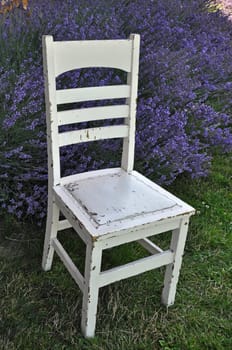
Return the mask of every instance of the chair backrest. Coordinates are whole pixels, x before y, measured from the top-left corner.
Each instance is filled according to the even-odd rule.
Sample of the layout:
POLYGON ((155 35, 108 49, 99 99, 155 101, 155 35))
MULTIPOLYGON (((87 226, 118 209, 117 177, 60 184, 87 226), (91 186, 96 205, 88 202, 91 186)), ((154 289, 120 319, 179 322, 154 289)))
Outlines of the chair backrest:
POLYGON ((72 144, 112 138, 123 138, 123 146, 121 166, 128 172, 133 171, 134 158, 136 105, 138 82, 139 54, 139 48, 140 36, 137 34, 131 34, 128 40, 116 40, 62 41, 53 41, 53 36, 43 36, 43 54, 45 85, 46 110, 47 122, 48 148, 48 162, 49 176, 51 184, 55 185, 59 183, 61 175, 60 170, 60 147, 72 144), (81 68, 88 68, 91 67, 103 67, 119 69, 127 72, 127 84, 67 89, 63 90, 56 90, 56 78, 61 74, 68 71, 81 68), (113 99, 126 98, 126 104, 107 106, 76 109, 57 112, 57 105, 62 104, 86 101, 113 99), (116 125, 90 128, 59 133, 59 126, 70 124, 98 120, 111 119, 114 118, 125 118, 124 125, 116 125))

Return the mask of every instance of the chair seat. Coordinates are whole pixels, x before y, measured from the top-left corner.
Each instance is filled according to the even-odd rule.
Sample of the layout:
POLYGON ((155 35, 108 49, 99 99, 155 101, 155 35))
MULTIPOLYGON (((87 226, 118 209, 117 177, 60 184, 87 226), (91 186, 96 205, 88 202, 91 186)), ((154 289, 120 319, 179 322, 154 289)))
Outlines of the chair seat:
POLYGON ((128 173, 120 168, 112 169, 102 170, 75 175, 74 177, 66 178, 61 185, 54 187, 55 193, 79 220, 92 235, 96 236, 128 228, 142 225, 169 218, 174 218, 178 215, 185 215, 195 211, 194 209, 179 199, 163 189, 142 175, 135 171, 128 173))

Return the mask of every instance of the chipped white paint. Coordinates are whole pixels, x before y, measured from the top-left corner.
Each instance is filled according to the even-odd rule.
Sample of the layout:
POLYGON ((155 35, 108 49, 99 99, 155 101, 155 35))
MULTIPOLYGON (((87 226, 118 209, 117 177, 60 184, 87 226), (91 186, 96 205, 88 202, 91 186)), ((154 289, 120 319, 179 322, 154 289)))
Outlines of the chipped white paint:
POLYGON ((95 332, 96 317, 98 300, 99 288, 98 282, 99 276, 101 270, 102 250, 95 242, 91 242, 91 243, 87 245, 86 249, 85 272, 85 287, 83 295, 82 312, 82 316, 81 325, 82 331, 85 337, 93 337, 95 332))
POLYGON ((128 137, 123 139, 123 148, 121 164, 122 168, 128 172, 132 171, 134 166, 134 157, 135 139, 136 117, 136 107, 138 84, 139 60, 140 36, 135 34, 130 34, 130 38, 133 44, 132 44, 131 67, 131 72, 128 73, 127 80, 127 84, 131 86, 131 90, 130 95, 127 100, 128 105, 129 103, 130 109, 129 118, 125 120, 125 124, 129 126, 129 133, 128 137))
POLYGON ((172 219, 185 214, 194 213, 194 209, 190 206, 165 190, 142 175, 135 171, 128 173, 119 167, 113 169, 107 169, 78 174, 65 178, 61 179, 61 186, 54 187, 54 193, 57 199, 64 202, 65 206, 72 206, 72 214, 83 221, 87 221, 90 226, 91 236, 100 238, 104 235, 104 239, 112 233, 117 232, 118 237, 122 231, 124 235, 126 230, 133 229, 138 226, 149 227, 150 223, 160 222, 168 218, 172 219), (77 188, 80 188, 80 192, 81 198, 77 199, 74 195, 79 193, 77 188), (98 215, 100 222, 95 221, 98 215), (119 220, 112 220, 114 216, 119 220), (102 216, 105 210, 105 217, 102 216), (95 212, 95 216, 90 214, 95 212), (112 180, 112 187, 110 184, 112 180), (137 196, 134 194, 138 192, 137 196))
POLYGON ((166 270, 164 282, 164 287, 162 293, 162 304, 169 306, 173 304, 175 300, 176 288, 179 276, 183 253, 184 253, 184 248, 188 230, 189 218, 183 218, 180 223, 180 227, 172 231, 172 238, 170 248, 174 253, 174 257, 173 262, 167 265, 166 270))
POLYGON ((169 198, 155 189, 149 186, 132 174, 128 174, 124 170, 119 173, 99 176, 92 178, 88 178, 65 185, 65 188, 82 207, 84 212, 89 216, 89 220, 93 220, 99 229, 99 226, 108 225, 109 228, 111 224, 125 220, 132 220, 141 216, 146 217, 147 214, 151 214, 154 216, 156 212, 165 211, 169 211, 179 206, 174 199, 169 198))
POLYGON ((51 193, 52 188, 50 188, 48 194, 48 199, 49 199, 48 203, 47 220, 45 237, 43 255, 42 266, 45 271, 47 271, 51 269, 53 258, 54 252, 54 248, 51 243, 53 242, 51 241, 57 237, 57 236, 59 221, 58 223, 59 217, 59 209, 55 201, 54 195, 51 193))
POLYGON ((128 134, 128 126, 124 125, 118 125, 116 126, 111 126, 91 128, 85 129, 66 132, 61 133, 58 135, 59 141, 59 145, 60 147, 77 143, 94 141, 98 140, 116 138, 122 138, 127 136, 128 134))
POLYGON ((139 44, 139 35, 133 34, 128 40, 68 42, 54 42, 52 36, 44 36, 43 41, 47 125, 49 185, 47 225, 42 266, 45 271, 51 269, 54 249, 83 293, 82 320, 81 325, 83 333, 86 337, 94 337, 99 288, 119 280, 162 266, 167 265, 162 300, 166 306, 174 303, 176 289, 187 232, 189 218, 194 212, 193 208, 137 172, 133 170, 134 156, 136 103, 138 80, 139 44), (59 147, 80 142, 86 142, 121 136, 124 140, 121 168, 106 169, 68 176, 61 178, 60 170, 59 147), (55 91, 55 77, 66 71, 90 66, 118 68, 128 72, 127 85, 70 89, 55 91), (106 271, 101 271, 102 251, 125 243, 136 241, 153 255, 106 271), (85 275, 83 277, 57 238, 57 232, 72 227, 86 244, 85 275), (57 104, 122 97, 127 98, 126 105, 95 107, 77 110, 57 112, 57 104), (60 133, 58 126, 87 121, 108 119, 117 117, 125 119, 125 123, 120 125, 85 129, 60 133), (147 238, 171 230, 173 231, 170 249, 164 251, 147 238), (65 220, 59 220, 59 211, 64 215, 65 220))
POLYGON ((57 152, 58 147, 58 141, 57 136, 58 130, 58 126, 56 118, 57 109, 56 100, 56 91, 54 67, 53 38, 50 36, 43 36, 43 55, 44 71, 45 87, 46 109, 47 137, 48 159, 48 201, 47 220, 42 265, 44 270, 46 271, 51 269, 52 262, 54 253, 54 249, 51 244, 53 238, 57 236, 58 223, 59 217, 59 209, 55 201, 53 190, 53 186, 57 184, 60 180, 60 163, 59 152, 57 152))

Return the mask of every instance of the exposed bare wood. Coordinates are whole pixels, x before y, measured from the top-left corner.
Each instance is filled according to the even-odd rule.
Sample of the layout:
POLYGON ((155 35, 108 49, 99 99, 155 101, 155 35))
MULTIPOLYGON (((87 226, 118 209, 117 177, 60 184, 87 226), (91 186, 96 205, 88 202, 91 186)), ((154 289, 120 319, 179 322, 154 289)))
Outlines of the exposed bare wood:
POLYGON ((125 125, 119 125, 115 126, 111 126, 95 128, 84 129, 61 133, 59 135, 59 145, 60 147, 73 144, 76 143, 87 142, 105 139, 118 138, 122 138, 127 136, 128 132, 128 127, 125 125))

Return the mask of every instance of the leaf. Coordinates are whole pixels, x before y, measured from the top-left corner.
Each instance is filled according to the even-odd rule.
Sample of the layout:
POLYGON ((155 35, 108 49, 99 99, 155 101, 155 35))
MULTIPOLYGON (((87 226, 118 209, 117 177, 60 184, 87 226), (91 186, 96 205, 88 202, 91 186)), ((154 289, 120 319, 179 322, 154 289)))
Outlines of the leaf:
POLYGON ((24 10, 27 10, 28 6, 28 0, 22 0, 22 5, 24 10))
POLYGON ((17 8, 22 4, 23 9, 26 10, 28 9, 28 0, 11 0, 10 2, 5 0, 1 0, 0 3, 1 8, 0 9, 0 13, 4 13, 2 14, 12 11, 15 7, 17 8))

